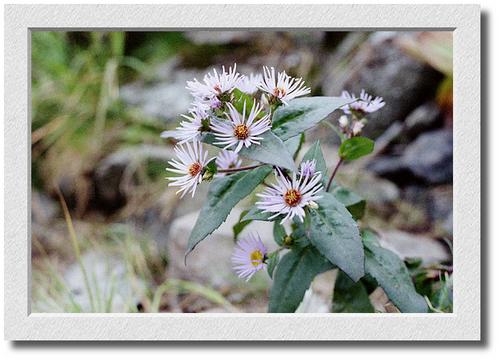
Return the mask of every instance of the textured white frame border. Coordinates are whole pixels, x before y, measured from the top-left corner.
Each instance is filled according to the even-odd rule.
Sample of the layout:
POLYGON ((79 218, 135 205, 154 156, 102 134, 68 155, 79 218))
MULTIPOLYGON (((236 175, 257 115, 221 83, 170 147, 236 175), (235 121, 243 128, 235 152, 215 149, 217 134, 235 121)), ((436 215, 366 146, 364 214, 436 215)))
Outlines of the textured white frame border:
POLYGON ((5 291, 5 338, 12 340, 481 340, 480 260, 480 8, 476 5, 220 5, 10 5, 5 8, 5 291), (178 30, 186 29, 257 28, 309 28, 339 30, 398 29, 454 30, 454 314, 115 314, 31 314, 29 306, 30 286, 30 101, 30 31, 34 29, 113 29, 178 30))

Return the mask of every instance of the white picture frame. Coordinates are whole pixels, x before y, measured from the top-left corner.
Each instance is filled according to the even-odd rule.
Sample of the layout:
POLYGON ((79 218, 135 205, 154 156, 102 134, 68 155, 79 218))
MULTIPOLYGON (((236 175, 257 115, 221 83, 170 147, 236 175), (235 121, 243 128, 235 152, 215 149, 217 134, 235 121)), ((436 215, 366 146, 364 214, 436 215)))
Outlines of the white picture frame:
POLYGON ((5 8, 5 284, 5 337, 9 340, 252 340, 268 341, 397 340, 415 341, 432 340, 481 341, 480 173, 480 7, 476 5, 10 5, 5 8), (453 218, 454 248, 454 314, 170 314, 166 313, 150 314, 43 314, 30 312, 30 265, 31 259, 30 236, 31 159, 30 124, 30 33, 36 30, 91 30, 95 29, 138 30, 235 29, 291 29, 304 28, 332 30, 418 30, 423 29, 453 31, 454 70, 454 156, 453 218))

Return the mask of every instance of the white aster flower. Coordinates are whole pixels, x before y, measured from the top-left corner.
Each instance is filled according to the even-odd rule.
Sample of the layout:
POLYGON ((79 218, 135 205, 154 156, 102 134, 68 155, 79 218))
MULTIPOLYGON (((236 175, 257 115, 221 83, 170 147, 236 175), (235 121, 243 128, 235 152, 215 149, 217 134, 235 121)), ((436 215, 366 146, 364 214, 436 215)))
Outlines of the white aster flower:
POLYGON ((223 65, 222 67, 222 72, 218 73, 216 69, 213 69, 213 73, 209 73, 204 76, 203 82, 198 81, 196 78, 192 81, 187 81, 187 88, 195 98, 198 98, 204 100, 210 100, 234 89, 242 76, 236 72, 236 64, 227 71, 223 65))
POLYGON ((244 279, 247 281, 257 272, 265 267, 265 262, 267 253, 267 249, 261 240, 258 234, 249 233, 249 235, 238 241, 234 249, 231 260, 233 268, 239 277, 244 279))
POLYGON ((242 76, 239 82, 238 81, 237 89, 238 89, 242 92, 247 94, 252 95, 258 91, 258 85, 263 81, 263 77, 260 73, 256 75, 256 74, 251 73, 250 76, 242 76))
POLYGON ((322 197, 318 193, 323 189, 321 172, 316 172, 312 177, 306 177, 302 175, 298 176, 293 172, 291 179, 285 176, 279 169, 275 174, 277 183, 268 187, 261 193, 257 194, 261 201, 256 202, 257 207, 265 212, 273 213, 275 214, 269 218, 272 219, 280 215, 286 215, 280 223, 297 216, 302 223, 305 215, 304 207, 309 206, 315 208, 318 206, 314 201, 322 197))
POLYGON ((262 82, 258 85, 259 89, 269 94, 273 97, 280 100, 284 104, 288 105, 288 101, 300 96, 308 94, 311 92, 310 88, 304 86, 304 81, 300 78, 293 78, 287 75, 285 71, 281 72, 276 75, 274 67, 264 67, 264 74, 262 82))
POLYGON ((302 162, 300 166, 300 175, 304 177, 309 177, 313 176, 316 172, 316 161, 317 160, 313 159, 311 160, 307 160, 302 162))
POLYGON ((207 151, 203 152, 203 148, 201 143, 197 141, 196 142, 177 145, 174 149, 178 159, 175 159, 168 162, 172 167, 165 170, 181 175, 174 177, 167 177, 168 180, 173 181, 167 186, 179 186, 180 188, 177 193, 182 192, 181 197, 183 197, 187 192, 191 192, 193 197, 198 184, 201 183, 203 175, 203 170, 210 160, 207 159, 208 155, 207 151))
POLYGON ((241 166, 242 160, 241 160, 236 152, 228 150, 221 150, 219 154, 217 155, 216 160, 216 164, 218 169, 229 169, 238 168, 241 166))
POLYGON ((196 112, 191 112, 189 116, 182 114, 180 115, 187 120, 180 122, 180 126, 174 130, 169 131, 165 131, 161 133, 161 137, 166 138, 172 137, 179 141, 179 145, 187 142, 200 140, 201 135, 203 126, 202 121, 207 117, 203 117, 202 113, 196 112))
POLYGON ((363 89, 362 90, 358 99, 353 92, 351 95, 349 92, 345 91, 342 92, 342 98, 353 102, 342 107, 343 113, 349 114, 353 111, 359 112, 363 114, 375 112, 383 107, 385 103, 382 97, 378 97, 374 98, 370 95, 363 89))
POLYGON ((352 130, 352 134, 355 136, 359 135, 364 127, 364 123, 360 121, 356 121, 353 123, 352 130))
POLYGON ((253 144, 260 144, 259 140, 263 139, 258 136, 269 130, 271 126, 269 119, 269 114, 267 114, 260 119, 256 118, 262 110, 262 106, 254 101, 250 114, 246 118, 246 101, 243 107, 243 114, 240 114, 232 104, 227 103, 229 111, 227 115, 228 121, 212 119, 211 123, 211 127, 217 140, 216 145, 225 145, 225 149, 232 148, 237 153, 241 150, 244 145, 247 148, 253 144))
POLYGON ((341 115, 339 119, 339 125, 342 129, 346 129, 349 125, 349 120, 347 116, 345 115, 341 115))

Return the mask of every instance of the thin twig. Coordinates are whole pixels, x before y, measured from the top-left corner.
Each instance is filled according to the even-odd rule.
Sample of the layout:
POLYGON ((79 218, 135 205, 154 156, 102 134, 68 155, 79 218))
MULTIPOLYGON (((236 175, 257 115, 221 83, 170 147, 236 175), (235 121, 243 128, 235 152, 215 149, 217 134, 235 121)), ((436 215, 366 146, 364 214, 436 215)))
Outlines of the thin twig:
POLYGON ((340 166, 343 162, 343 160, 344 159, 340 158, 335 167, 333 171, 332 175, 331 175, 327 185, 326 190, 328 192, 335 176, 340 166))
POLYGON ((264 164, 260 164, 256 165, 249 166, 237 168, 222 169, 218 169, 217 172, 220 173, 229 173, 241 171, 254 169, 259 167, 263 165, 264 164))

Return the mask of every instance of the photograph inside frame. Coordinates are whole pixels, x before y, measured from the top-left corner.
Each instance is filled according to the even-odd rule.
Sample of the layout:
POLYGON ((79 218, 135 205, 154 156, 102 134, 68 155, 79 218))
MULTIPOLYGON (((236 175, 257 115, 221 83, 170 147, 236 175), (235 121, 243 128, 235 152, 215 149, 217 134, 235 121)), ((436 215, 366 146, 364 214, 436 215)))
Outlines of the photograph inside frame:
POLYGON ((268 313, 453 313, 453 32, 387 31, 298 31, 80 32, 32 31, 31 36, 31 310, 35 313, 268 313))

